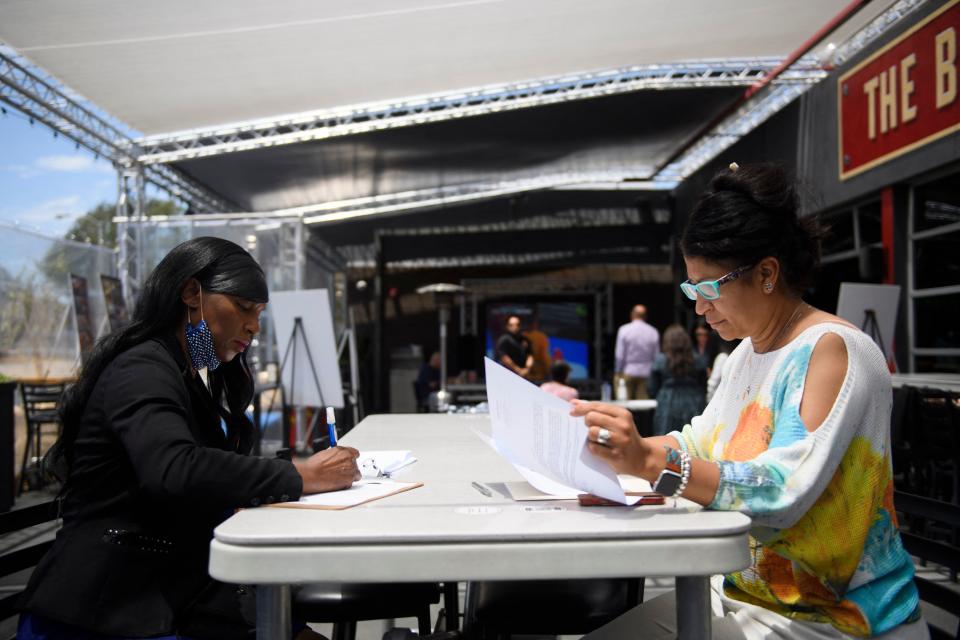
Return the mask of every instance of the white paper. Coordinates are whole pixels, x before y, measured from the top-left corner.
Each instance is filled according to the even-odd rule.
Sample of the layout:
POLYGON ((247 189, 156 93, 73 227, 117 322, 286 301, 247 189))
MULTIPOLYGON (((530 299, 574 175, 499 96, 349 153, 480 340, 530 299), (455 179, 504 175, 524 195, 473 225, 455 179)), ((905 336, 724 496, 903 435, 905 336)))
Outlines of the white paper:
POLYGON ((523 481, 516 481, 503 483, 512 500, 520 502, 526 501, 576 500, 578 495, 584 493, 570 488, 569 493, 545 493, 532 486, 529 482, 523 481))
POLYGON ((614 472, 607 463, 591 454, 587 446, 587 431, 583 418, 570 416, 571 404, 544 391, 489 359, 485 358, 486 384, 494 446, 532 486, 545 493, 569 493, 577 490, 626 504, 635 504, 640 498, 626 496, 614 472))
POLYGON ((395 482, 388 479, 378 480, 358 480, 348 489, 323 493, 312 494, 304 496, 296 503, 290 503, 331 507, 348 507, 358 505, 371 500, 389 495, 403 488, 415 485, 416 483, 395 482))
POLYGON ((282 377, 286 403, 296 406, 320 407, 327 406, 344 408, 343 393, 335 340, 329 293, 324 289, 292 291, 271 291, 269 308, 273 319, 279 357, 284 359, 282 377), (287 349, 297 318, 301 319, 303 333, 298 335, 294 347, 287 349), (310 364, 311 357, 315 370, 310 364))
POLYGON ((361 451, 357 460, 357 464, 364 476, 377 476, 371 470, 375 469, 388 476, 418 460, 410 450, 377 450, 375 451, 361 451))

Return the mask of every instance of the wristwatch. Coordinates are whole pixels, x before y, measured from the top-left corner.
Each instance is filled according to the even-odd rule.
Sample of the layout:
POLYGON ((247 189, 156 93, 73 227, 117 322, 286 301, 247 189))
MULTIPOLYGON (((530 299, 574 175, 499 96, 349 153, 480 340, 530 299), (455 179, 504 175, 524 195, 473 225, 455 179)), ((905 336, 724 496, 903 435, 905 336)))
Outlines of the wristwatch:
POLYGON ((668 447, 666 465, 653 486, 654 491, 664 496, 669 497, 674 496, 681 485, 682 481, 682 463, 679 454, 674 450, 668 447))

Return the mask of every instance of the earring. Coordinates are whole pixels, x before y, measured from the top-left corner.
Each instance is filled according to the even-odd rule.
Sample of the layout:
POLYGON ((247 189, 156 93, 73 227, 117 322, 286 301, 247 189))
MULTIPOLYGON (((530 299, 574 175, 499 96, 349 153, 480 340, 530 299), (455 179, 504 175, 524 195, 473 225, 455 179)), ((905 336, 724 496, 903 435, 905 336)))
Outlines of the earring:
POLYGON ((774 287, 773 283, 767 282, 765 283, 764 284, 764 289, 766 293, 770 293, 772 292, 774 287))

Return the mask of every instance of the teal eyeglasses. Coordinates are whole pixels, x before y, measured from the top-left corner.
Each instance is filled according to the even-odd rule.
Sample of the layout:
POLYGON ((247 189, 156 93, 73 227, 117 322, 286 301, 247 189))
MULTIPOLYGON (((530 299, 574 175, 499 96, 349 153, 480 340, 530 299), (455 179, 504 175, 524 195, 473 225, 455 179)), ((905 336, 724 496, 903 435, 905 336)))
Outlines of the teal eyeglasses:
POLYGON ((733 281, 739 278, 741 274, 751 269, 755 264, 738 268, 716 280, 706 280, 693 284, 688 280, 680 284, 681 291, 691 300, 696 300, 698 295, 706 300, 715 300, 720 298, 720 286, 728 282, 733 281))

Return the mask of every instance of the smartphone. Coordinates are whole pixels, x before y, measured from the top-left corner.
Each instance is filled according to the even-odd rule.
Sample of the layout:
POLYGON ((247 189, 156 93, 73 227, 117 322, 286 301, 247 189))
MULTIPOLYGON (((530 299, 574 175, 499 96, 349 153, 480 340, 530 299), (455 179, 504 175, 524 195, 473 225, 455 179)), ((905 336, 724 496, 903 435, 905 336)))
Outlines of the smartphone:
POLYGON ((641 493, 632 493, 626 494, 632 496, 640 495, 640 500, 633 505, 626 505, 590 494, 578 494, 578 501, 581 506, 619 506, 660 505, 665 504, 665 499, 663 495, 653 492, 645 492, 641 493))

